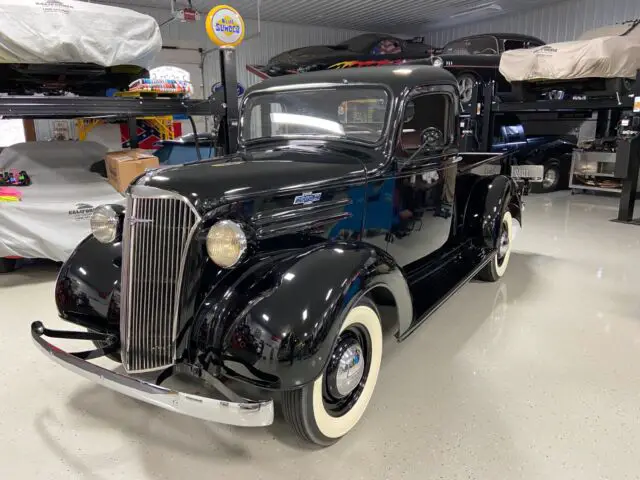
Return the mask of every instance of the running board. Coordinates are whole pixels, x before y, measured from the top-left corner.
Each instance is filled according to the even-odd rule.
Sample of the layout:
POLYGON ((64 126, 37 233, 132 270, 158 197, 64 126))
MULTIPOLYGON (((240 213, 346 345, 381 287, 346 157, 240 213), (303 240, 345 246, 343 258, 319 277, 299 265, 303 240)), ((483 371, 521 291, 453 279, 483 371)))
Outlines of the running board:
POLYGON ((413 333, 442 305, 461 288, 476 276, 489 262, 493 260, 498 251, 494 250, 485 255, 479 263, 466 261, 462 261, 457 265, 448 265, 443 270, 449 275, 445 275, 440 271, 425 279, 416 285, 411 287, 412 299, 425 298, 415 290, 429 289, 434 293, 430 296, 435 300, 431 303, 420 305, 413 305, 421 307, 418 311, 422 310, 425 312, 418 320, 414 321, 408 329, 403 334, 398 336, 398 342, 404 341, 413 333), (447 289, 447 283, 452 284, 451 277, 459 279, 447 289), (459 271, 454 274, 450 271, 454 269, 459 271))

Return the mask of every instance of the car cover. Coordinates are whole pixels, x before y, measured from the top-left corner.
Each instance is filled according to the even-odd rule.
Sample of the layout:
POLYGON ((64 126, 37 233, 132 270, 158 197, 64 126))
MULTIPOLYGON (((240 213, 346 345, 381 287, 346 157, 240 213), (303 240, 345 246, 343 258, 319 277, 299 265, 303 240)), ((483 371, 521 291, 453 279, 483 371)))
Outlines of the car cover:
POLYGON ((510 82, 519 81, 565 80, 589 78, 635 78, 636 72, 640 67, 640 25, 621 24, 601 28, 587 32, 575 41, 554 43, 530 49, 521 49, 504 52, 501 58, 499 69, 501 74, 510 82))
POLYGON ((66 260, 81 240, 90 233, 89 219, 95 206, 107 203, 124 203, 124 197, 119 193, 100 175, 91 171, 94 164, 100 162, 107 150, 104 146, 94 142, 54 141, 20 143, 4 149, 0 154, 0 170, 25 170, 33 181, 32 185, 25 187, 15 187, 22 195, 22 200, 17 202, 0 202, 0 257, 17 256, 28 258, 44 258, 60 261, 66 260))
POLYGON ((161 50, 162 41, 158 23, 151 17, 128 9, 70 0, 0 0, 0 63, 42 64, 49 63, 91 63, 106 67, 120 65, 133 65, 145 68, 149 67, 155 56, 161 50))

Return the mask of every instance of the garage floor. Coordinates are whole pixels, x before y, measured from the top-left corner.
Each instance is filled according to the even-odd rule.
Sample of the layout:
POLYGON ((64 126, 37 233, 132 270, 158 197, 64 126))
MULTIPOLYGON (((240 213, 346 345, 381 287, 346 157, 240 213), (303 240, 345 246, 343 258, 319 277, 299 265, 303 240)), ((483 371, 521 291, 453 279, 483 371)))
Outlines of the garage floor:
POLYGON ((142 404, 92 384, 46 360, 30 343, 29 322, 40 318, 59 328, 66 326, 55 318, 52 292, 56 266, 33 266, 0 279, 3 329, 0 356, 0 479, 172 479, 188 477, 219 479, 514 479, 636 479, 640 470, 640 376, 638 372, 640 341, 640 228, 608 222, 616 215, 617 198, 562 194, 528 197, 524 229, 518 236, 507 276, 498 284, 470 283, 403 344, 386 339, 382 375, 367 414, 353 433, 331 448, 315 451, 301 447, 281 420, 268 429, 239 429, 200 422, 142 404))

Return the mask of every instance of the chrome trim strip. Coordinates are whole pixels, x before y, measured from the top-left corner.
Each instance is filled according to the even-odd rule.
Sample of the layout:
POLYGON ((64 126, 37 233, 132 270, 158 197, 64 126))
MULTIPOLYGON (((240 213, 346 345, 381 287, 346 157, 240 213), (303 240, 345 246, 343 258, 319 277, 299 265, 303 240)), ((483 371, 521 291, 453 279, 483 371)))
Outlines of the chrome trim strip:
POLYGON ((159 386, 149 382, 114 372, 81 359, 56 347, 48 342, 32 328, 32 339, 39 350, 61 366, 89 380, 130 397, 165 409, 174 412, 208 421, 237 426, 252 427, 260 427, 272 425, 274 417, 274 408, 272 400, 251 402, 234 402, 227 400, 219 400, 201 396, 189 394, 159 386))

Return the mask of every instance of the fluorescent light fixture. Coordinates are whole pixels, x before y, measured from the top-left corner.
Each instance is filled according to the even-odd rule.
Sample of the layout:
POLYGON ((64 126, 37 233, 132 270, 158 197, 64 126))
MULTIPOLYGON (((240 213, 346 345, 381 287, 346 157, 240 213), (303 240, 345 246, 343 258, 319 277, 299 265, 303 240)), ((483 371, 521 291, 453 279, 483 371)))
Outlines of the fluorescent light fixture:
POLYGON ((454 14, 449 17, 453 19, 457 18, 474 15, 475 14, 487 12, 500 12, 504 9, 500 5, 494 2, 489 2, 477 6, 468 10, 454 14))
POLYGON ((337 122, 316 117, 285 113, 276 112, 274 113, 270 113, 271 121, 273 123, 291 125, 296 125, 316 128, 325 131, 340 135, 345 135, 344 129, 341 124, 337 122))

